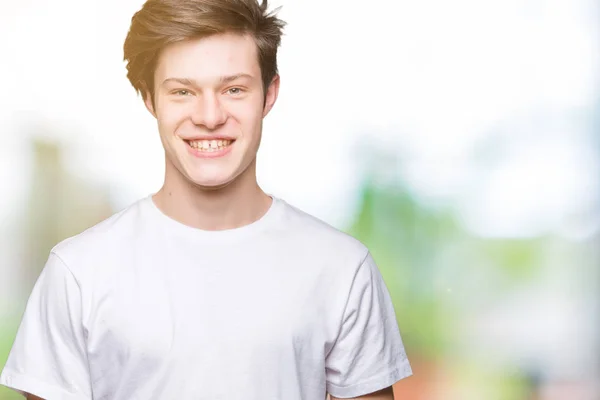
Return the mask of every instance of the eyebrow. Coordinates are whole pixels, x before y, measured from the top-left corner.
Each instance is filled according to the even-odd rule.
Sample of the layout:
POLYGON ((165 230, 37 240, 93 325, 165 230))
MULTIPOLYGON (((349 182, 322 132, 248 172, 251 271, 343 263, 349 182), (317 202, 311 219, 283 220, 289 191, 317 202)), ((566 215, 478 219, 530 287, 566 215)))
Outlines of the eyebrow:
MULTIPOLYGON (((195 80, 187 78, 182 78, 173 77, 163 80, 162 86, 170 82, 175 82, 179 83, 183 85, 199 87, 200 86, 195 80)), ((219 78, 219 82, 222 84, 228 83, 236 80, 240 78, 244 78, 253 79, 253 77, 246 73, 241 73, 232 75, 222 76, 219 78)))

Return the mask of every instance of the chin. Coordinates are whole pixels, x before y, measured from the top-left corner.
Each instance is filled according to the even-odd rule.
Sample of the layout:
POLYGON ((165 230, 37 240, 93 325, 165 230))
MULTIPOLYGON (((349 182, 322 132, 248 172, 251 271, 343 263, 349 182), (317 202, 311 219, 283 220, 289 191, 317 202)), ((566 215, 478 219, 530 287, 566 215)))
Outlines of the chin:
POLYGON ((225 187, 229 185, 233 180, 224 178, 203 178, 197 177, 199 178, 191 178, 190 181, 193 185, 199 188, 206 190, 217 190, 225 187))

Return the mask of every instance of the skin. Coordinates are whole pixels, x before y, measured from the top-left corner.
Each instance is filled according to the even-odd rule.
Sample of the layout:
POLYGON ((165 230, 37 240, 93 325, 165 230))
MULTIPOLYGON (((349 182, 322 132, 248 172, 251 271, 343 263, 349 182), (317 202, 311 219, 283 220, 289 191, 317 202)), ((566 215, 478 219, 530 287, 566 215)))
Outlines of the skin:
POLYGON ((154 107, 149 93, 145 97, 146 107, 156 119, 166 157, 165 180, 162 188, 152 198, 164 214, 187 225, 205 230, 231 229, 249 224, 260 218, 270 207, 272 200, 259 186, 256 179, 256 156, 261 140, 263 119, 275 104, 279 89, 279 76, 274 77, 264 94, 256 44, 250 36, 222 34, 170 45, 162 52, 155 74, 154 107), (228 137, 235 138, 230 153, 220 158, 203 159, 191 155, 185 140, 198 137, 211 138, 228 137))
MULTIPOLYGON (((389 387, 381 390, 370 394, 353 398, 352 399, 378 400, 394 400, 393 388, 391 386, 389 387)), ((339 398, 333 396, 329 396, 331 400, 339 400, 339 398)))
MULTIPOLYGON (((219 230, 240 227, 256 221, 269 209, 272 200, 259 186, 256 179, 256 157, 262 134, 262 122, 277 101, 280 79, 277 75, 264 93, 256 45, 251 37, 231 34, 222 34, 170 45, 162 53, 155 72, 154 99, 146 92, 144 102, 149 112, 156 118, 161 141, 165 151, 165 177, 163 186, 153 197, 155 204, 164 214, 187 225, 204 230, 219 230), (200 137, 218 138, 222 136, 236 138, 230 152, 222 158, 198 158, 189 153, 185 139, 200 137)), ((391 387, 378 392, 355 398, 373 400, 394 400, 391 387)), ((28 393, 27 400, 44 400, 28 393)))
MULTIPOLYGON (((356 397, 354 399, 377 400, 394 400, 394 396, 392 386, 387 388, 364 396, 356 397)), ((26 399, 33 400, 45 400, 38 397, 32 395, 28 395, 26 399)), ((338 400, 340 399, 329 395, 330 400, 338 400)))

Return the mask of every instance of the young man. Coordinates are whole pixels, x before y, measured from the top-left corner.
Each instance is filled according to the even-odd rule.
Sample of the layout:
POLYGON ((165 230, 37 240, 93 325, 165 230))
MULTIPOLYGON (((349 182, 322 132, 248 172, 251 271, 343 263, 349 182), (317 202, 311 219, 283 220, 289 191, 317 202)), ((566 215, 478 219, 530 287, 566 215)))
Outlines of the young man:
POLYGON ((363 244, 270 194, 263 193, 256 180, 256 156, 261 138, 262 121, 276 103, 280 82, 275 59, 284 23, 254 0, 149 0, 134 17, 124 48, 130 82, 143 95, 147 109, 156 118, 167 161, 163 188, 88 230, 55 246, 33 290, 0 382, 32 398, 81 400, 86 399, 167 399, 312 400, 330 398, 394 399, 390 385, 411 374, 388 291, 373 258, 363 244))

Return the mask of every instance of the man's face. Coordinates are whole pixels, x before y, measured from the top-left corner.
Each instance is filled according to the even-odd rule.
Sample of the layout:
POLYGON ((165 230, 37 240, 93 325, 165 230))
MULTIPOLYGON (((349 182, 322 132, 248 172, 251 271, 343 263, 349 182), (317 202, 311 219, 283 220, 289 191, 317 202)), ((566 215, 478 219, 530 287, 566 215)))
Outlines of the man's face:
POLYGON ((265 98, 255 42, 251 37, 231 34, 220 34, 205 38, 172 44, 162 52, 155 73, 155 103, 153 108, 150 96, 146 96, 145 104, 157 119, 161 139, 166 155, 166 180, 172 174, 180 174, 183 178, 197 187, 214 188, 224 187, 254 167, 256 154, 260 144, 263 119, 273 106, 278 94, 279 81, 277 77, 269 87, 265 98))

